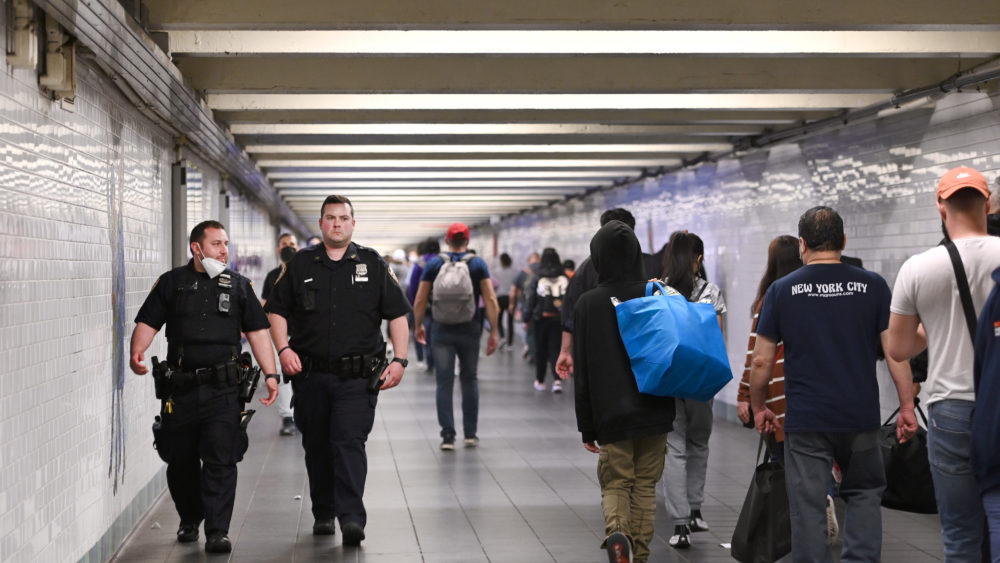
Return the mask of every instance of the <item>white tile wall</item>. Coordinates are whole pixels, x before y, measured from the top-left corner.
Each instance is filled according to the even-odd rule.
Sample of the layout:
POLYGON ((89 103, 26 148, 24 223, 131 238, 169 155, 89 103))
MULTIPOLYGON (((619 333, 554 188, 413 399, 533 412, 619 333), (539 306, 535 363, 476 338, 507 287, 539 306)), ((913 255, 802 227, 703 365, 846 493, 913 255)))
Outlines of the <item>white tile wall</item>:
MULTIPOLYGON (((637 218, 637 233, 646 251, 658 250, 674 230, 685 229, 700 235, 706 243, 706 266, 709 278, 721 286, 728 302, 727 345, 734 374, 741 374, 750 321, 749 308, 765 264, 767 243, 778 234, 797 234, 797 219, 807 208, 821 204, 833 206, 843 215, 848 239, 846 253, 863 259, 865 267, 881 274, 891 286, 904 259, 937 243, 942 236, 934 196, 938 178, 953 166, 968 165, 980 169, 992 182, 1000 171, 1000 97, 974 92, 950 94, 935 106, 853 126, 765 151, 596 194, 582 201, 573 201, 529 215, 508 219, 498 226, 499 251, 509 251, 520 265, 529 252, 553 245, 564 257, 579 261, 589 254, 589 242, 599 224, 599 213, 610 207, 628 207, 637 218)), ((883 410, 889 413, 898 402, 885 368, 880 369, 883 410)), ((720 400, 735 403, 735 382, 720 393, 720 400)), ((472 236, 489 237, 488 229, 472 236)))
MULTIPOLYGON (((76 562, 87 556, 106 557, 162 483, 162 465, 151 446, 150 424, 159 407, 150 378, 135 376, 127 367, 128 344, 135 314, 157 277, 170 267, 170 178, 174 141, 134 109, 103 74, 83 59, 78 59, 78 88, 74 112, 68 112, 39 93, 35 72, 0 67, 0 562, 76 562), (124 295, 115 289, 116 260, 123 268, 124 295), (119 403, 115 403, 115 373, 124 375, 119 403), (115 299, 123 305, 116 329, 115 299), (112 239, 120 231, 121 245, 112 239)), ((241 255, 259 264, 249 275, 261 277, 274 263, 274 229, 261 209, 236 195, 229 233, 241 255)), ((198 162, 204 192, 192 194, 188 217, 195 222, 218 214, 219 173, 198 162)), ((146 356, 166 356, 165 339, 159 335, 146 356)))
MULTIPOLYGON (((121 397, 119 458, 113 459, 112 434, 114 362, 127 362, 127 354, 115 356, 115 339, 119 339, 118 351, 126 350, 135 312, 158 274, 169 264, 163 243, 165 189, 169 189, 169 139, 133 110, 100 75, 81 64, 75 112, 69 113, 39 94, 33 72, 8 70, 0 74, 0 310, 2 314, 0 405, 0 558, 4 561, 74 561, 86 553, 162 466, 149 449, 151 414, 156 408, 150 379, 126 375, 121 397), (113 304, 113 236, 120 231, 124 285, 122 325, 116 331, 113 304)), ((156 342, 150 353, 163 355, 163 342, 156 342)))

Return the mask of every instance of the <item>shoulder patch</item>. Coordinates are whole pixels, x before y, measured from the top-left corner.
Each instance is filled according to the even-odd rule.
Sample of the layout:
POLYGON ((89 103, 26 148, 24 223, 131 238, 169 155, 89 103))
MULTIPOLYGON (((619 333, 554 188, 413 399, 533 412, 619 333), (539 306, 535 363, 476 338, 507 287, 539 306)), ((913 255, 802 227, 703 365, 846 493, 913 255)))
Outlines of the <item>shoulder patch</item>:
POLYGON ((387 268, 387 271, 389 275, 396 284, 398 286, 400 286, 400 283, 396 275, 392 269, 393 268, 387 268))
POLYGON ((155 290, 159 283, 161 278, 159 277, 158 277, 151 288, 150 291, 151 292, 155 290))

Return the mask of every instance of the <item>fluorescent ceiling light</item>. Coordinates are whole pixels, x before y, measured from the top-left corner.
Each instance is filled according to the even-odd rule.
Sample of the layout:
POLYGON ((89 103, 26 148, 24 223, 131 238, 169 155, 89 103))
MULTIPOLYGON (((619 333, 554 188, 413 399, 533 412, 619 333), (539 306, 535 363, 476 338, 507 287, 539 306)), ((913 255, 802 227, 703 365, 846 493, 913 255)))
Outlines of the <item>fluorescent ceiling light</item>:
MULTIPOLYGON (((460 197, 463 202, 487 203, 491 206, 500 204, 515 206, 519 206, 525 203, 550 201, 556 199, 561 199, 565 194, 542 193, 531 195, 476 195, 468 194, 460 197)), ((338 193, 338 195, 344 195, 348 197, 354 202, 404 202, 411 203, 432 202, 436 204, 455 202, 455 196, 447 195, 403 195, 387 194, 359 195, 338 193)), ((288 196, 283 198, 288 202, 321 204, 324 200, 327 193, 319 196, 288 196)))
POLYGON ((681 55, 704 54, 827 54, 850 55, 864 54, 883 55, 994 54, 1000 51, 1000 35, 991 31, 808 31, 749 30, 185 30, 169 32, 171 53, 214 54, 226 55, 270 53, 365 54, 676 54, 681 55))
POLYGON ((278 167, 315 168, 360 168, 364 169, 401 168, 482 168, 487 169, 510 168, 527 169, 536 168, 616 168, 629 167, 638 168, 680 165, 680 160, 675 158, 649 159, 477 159, 386 159, 331 159, 263 159, 257 161, 258 166, 268 168, 278 167))
POLYGON ((669 153, 690 152, 697 153, 729 150, 733 147, 727 143, 673 143, 651 144, 632 143, 620 144, 605 144, 497 144, 493 145, 481 144, 446 144, 400 145, 389 144, 373 145, 308 145, 276 144, 246 145, 245 150, 251 153, 279 154, 284 153, 333 153, 337 154, 356 153, 419 153, 423 154, 446 153, 603 153, 654 152, 669 153))
POLYGON ((534 189, 468 189, 458 188, 436 189, 364 189, 320 186, 315 188, 291 187, 279 187, 278 192, 284 197, 307 196, 317 197, 321 199, 329 192, 336 190, 337 194, 353 197, 355 196, 378 195, 418 196, 431 195, 443 197, 471 196, 476 195, 505 197, 512 196, 530 196, 540 194, 574 194, 585 190, 586 185, 578 188, 534 189))
POLYGON ((727 109, 754 110, 826 110, 870 105, 883 100, 887 95, 880 93, 701 93, 556 94, 320 94, 314 93, 292 94, 260 93, 241 94, 223 93, 206 95, 206 101, 211 108, 218 110, 303 110, 317 109, 338 110, 436 110, 459 109, 473 110, 560 109, 727 109))
POLYGON ((760 132, 760 127, 749 125, 711 124, 687 125, 620 125, 573 123, 459 123, 453 124, 431 123, 237 123, 230 126, 230 133, 237 135, 477 135, 533 135, 537 134, 560 135, 666 135, 674 134, 695 135, 745 135, 760 132))
POLYGON ((568 170, 564 171, 438 171, 342 171, 296 172, 276 170, 268 173, 267 177, 272 180, 284 179, 340 181, 349 180, 387 180, 432 179, 451 182, 462 182, 492 178, 507 178, 519 180, 542 179, 610 179, 637 175, 639 171, 635 169, 613 169, 609 170, 583 171, 568 170))

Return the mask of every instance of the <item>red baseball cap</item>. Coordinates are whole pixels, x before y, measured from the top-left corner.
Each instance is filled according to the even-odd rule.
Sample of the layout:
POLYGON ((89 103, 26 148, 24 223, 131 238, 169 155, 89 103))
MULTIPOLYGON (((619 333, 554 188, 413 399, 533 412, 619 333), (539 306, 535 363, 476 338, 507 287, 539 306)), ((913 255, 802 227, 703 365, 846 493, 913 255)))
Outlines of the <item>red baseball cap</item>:
POLYGON ((968 188, 974 188, 987 198, 991 195, 985 178, 980 172, 972 168, 966 167, 958 167, 949 171, 943 176, 939 182, 937 190, 937 197, 941 199, 947 199, 961 189, 968 188))
POLYGON ((463 223, 454 223, 448 228, 445 239, 463 238, 467 240, 470 236, 470 230, 468 226, 463 223))

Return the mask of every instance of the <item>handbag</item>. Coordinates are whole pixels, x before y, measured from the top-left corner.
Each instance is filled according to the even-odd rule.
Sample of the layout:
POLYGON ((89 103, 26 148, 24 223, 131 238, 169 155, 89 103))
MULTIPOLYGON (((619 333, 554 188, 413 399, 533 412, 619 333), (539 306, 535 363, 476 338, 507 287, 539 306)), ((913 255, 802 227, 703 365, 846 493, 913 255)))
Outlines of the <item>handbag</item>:
MULTIPOLYGON (((760 463, 760 454, 764 439, 763 433, 758 446, 757 466, 734 530, 731 547, 731 556, 742 563, 772 563, 791 552, 791 537, 790 514, 783 462, 767 461, 760 463)), ((771 459, 771 445, 769 440, 765 461, 771 459)))
MULTIPOLYGON (((884 465, 887 485, 882 497, 881 505, 887 508, 923 514, 933 514, 938 512, 936 502, 934 485, 928 458, 927 441, 927 432, 923 427, 919 427, 913 437, 905 443, 899 443, 896 434, 895 418, 898 412, 898 407, 880 429, 880 444, 884 465)), ((918 404, 916 409, 927 426, 927 418, 918 404)))
POLYGON ((664 287, 655 281, 646 285, 645 296, 618 303, 615 308, 619 330, 640 392, 645 394, 708 401, 733 378, 723 338, 714 307, 710 304, 688 302, 682 295, 668 295, 664 287), (652 295, 655 288, 660 290, 661 295, 652 295))

